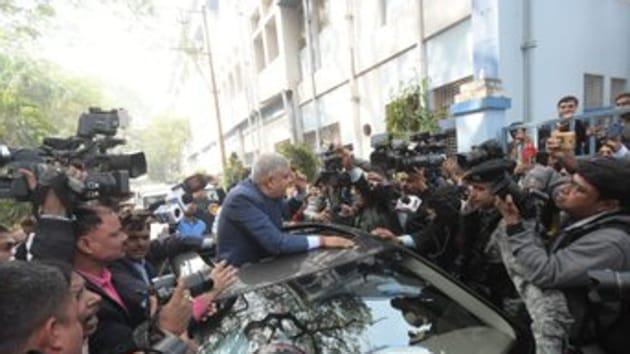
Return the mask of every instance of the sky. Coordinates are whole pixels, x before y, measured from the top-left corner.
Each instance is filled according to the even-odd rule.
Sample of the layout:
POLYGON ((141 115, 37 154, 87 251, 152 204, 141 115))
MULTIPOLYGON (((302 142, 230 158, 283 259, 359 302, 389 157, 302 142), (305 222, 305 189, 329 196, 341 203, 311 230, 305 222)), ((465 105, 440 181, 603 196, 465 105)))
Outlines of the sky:
POLYGON ((139 123, 168 108, 168 86, 175 57, 182 54, 176 50, 176 40, 183 26, 178 21, 178 15, 182 10, 179 6, 187 1, 163 0, 153 0, 156 10, 154 16, 137 17, 125 8, 115 10, 99 1, 84 1, 82 7, 74 7, 66 1, 55 2, 56 15, 50 28, 40 42, 41 50, 39 54, 44 58, 57 63, 73 74, 90 76, 102 81, 113 94, 120 106, 128 109, 135 123, 139 123))

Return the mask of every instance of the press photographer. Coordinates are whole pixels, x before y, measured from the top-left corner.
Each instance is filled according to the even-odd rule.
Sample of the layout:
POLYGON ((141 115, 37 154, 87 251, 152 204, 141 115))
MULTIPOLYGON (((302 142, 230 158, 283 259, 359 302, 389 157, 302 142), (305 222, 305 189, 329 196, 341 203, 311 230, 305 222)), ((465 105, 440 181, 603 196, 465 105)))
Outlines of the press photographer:
POLYGON ((457 253, 456 241, 460 235, 459 225, 452 220, 457 220, 463 196, 461 188, 456 185, 445 183, 442 172, 446 160, 446 136, 442 134, 432 134, 421 133, 412 136, 409 142, 392 139, 388 136, 377 137, 372 141, 374 150, 371 156, 371 163, 393 173, 398 173, 400 185, 400 196, 394 200, 395 214, 402 230, 398 233, 395 229, 377 228, 371 230, 373 234, 383 238, 395 240, 415 249, 419 253, 429 258, 444 269, 450 269, 457 253))
MULTIPOLYGON (((621 353, 627 351, 624 339, 630 327, 630 318, 627 311, 610 311, 609 307, 597 306, 587 300, 590 282, 588 274, 590 270, 608 269, 621 272, 630 270, 630 204, 630 195, 626 184, 630 176, 630 164, 610 159, 598 158, 578 161, 570 181, 562 190, 557 200, 558 207, 569 214, 572 222, 560 230, 549 250, 543 246, 541 232, 526 221, 510 195, 504 199, 496 197, 496 204, 507 226, 507 239, 510 253, 515 255, 516 264, 521 268, 523 276, 541 289, 558 289, 565 295, 574 322, 570 334, 570 343, 578 350, 588 351, 595 347, 610 353, 621 353)), ((558 142, 550 138, 547 146, 551 153, 569 161, 574 161, 571 151, 562 151, 558 142)))
POLYGON ((397 222, 393 216, 391 203, 383 203, 384 199, 389 201, 393 199, 394 192, 393 187, 381 170, 367 162, 354 158, 351 152, 351 146, 338 147, 332 146, 322 156, 324 168, 319 179, 326 187, 329 207, 331 212, 331 218, 333 222, 342 223, 368 231, 376 227, 382 227, 393 228, 397 227, 397 222))

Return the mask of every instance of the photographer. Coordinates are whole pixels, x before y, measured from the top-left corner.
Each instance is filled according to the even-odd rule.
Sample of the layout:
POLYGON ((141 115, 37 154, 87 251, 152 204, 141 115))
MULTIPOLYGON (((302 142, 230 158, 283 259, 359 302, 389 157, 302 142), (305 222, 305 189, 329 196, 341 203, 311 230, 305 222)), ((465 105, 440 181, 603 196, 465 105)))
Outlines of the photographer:
MULTIPOLYGON (((499 254, 508 276, 524 303, 532 322, 530 326, 536 342, 537 353, 563 353, 568 336, 569 328, 572 322, 572 317, 568 309, 566 300, 563 294, 557 290, 541 289, 534 285, 525 277, 525 273, 516 260, 509 248, 507 240, 505 223, 502 219, 492 232, 491 241, 498 247, 499 254)), ((519 199, 519 204, 525 205, 528 215, 535 217, 536 213, 532 213, 532 208, 537 207, 536 200, 517 186, 509 172, 513 170, 514 163, 501 159, 492 159, 472 167, 468 173, 467 179, 473 188, 471 195, 471 203, 478 204, 480 200, 484 199, 484 204, 488 209, 492 206, 496 195, 500 195, 513 193, 514 197, 509 198, 519 199)), ((538 220, 528 220, 528 227, 539 227, 538 220)), ((527 320, 526 315, 522 314, 523 320, 527 320)), ((537 241, 543 243, 542 239, 537 241)))
POLYGON ((377 228, 383 228, 398 231, 400 227, 393 210, 391 201, 394 195, 393 187, 382 174, 372 171, 357 179, 353 186, 353 191, 356 196, 353 211, 354 217, 352 222, 352 226, 368 232, 377 228))
MULTIPOLYGON (((370 170, 370 166, 368 162, 358 159, 353 156, 351 146, 331 145, 320 157, 322 161, 323 167, 316 182, 325 186, 322 190, 325 198, 325 204, 330 213, 329 219, 335 223, 349 225, 354 225, 356 220, 358 208, 355 204, 358 200, 360 195, 367 196, 369 188, 364 176, 365 172, 370 170), (361 192, 354 189, 357 183, 361 184, 361 192)), ((367 204, 364 197, 363 205, 367 204)))
MULTIPOLYGON (((522 268, 523 276, 542 289, 557 289, 563 291, 575 322, 571 328, 570 341, 573 346, 586 352, 594 346, 602 348, 609 353, 626 353, 627 342, 624 338, 630 329, 630 316, 625 305, 622 311, 607 312, 606 308, 590 304, 587 297, 589 282, 587 272, 591 270, 608 269, 619 271, 630 271, 630 194, 626 184, 630 177, 630 165, 621 161, 597 158, 592 160, 577 161, 570 183, 564 187, 557 201, 558 207, 570 214, 572 223, 562 228, 548 251, 541 242, 542 235, 540 231, 528 225, 510 195, 503 199, 497 197, 495 202, 505 222, 509 248, 517 263, 522 268)), ((548 147, 554 154, 559 155, 566 161, 575 162, 570 151, 559 151, 558 143, 551 138, 548 147)))
MULTIPOLYGON (((493 184, 499 176, 504 176, 506 170, 497 171, 485 168, 484 161, 469 169, 464 177, 464 183, 470 188, 467 202, 463 208, 460 218, 460 227, 462 231, 462 250, 455 262, 453 271, 460 276, 462 281, 490 300, 496 306, 505 310, 509 307, 509 303, 518 297, 503 264, 496 238, 498 237, 498 228, 501 216, 494 206, 493 184)), ((516 311, 512 310, 511 315, 516 316, 516 311)), ((498 158, 494 154, 487 157, 498 158)))

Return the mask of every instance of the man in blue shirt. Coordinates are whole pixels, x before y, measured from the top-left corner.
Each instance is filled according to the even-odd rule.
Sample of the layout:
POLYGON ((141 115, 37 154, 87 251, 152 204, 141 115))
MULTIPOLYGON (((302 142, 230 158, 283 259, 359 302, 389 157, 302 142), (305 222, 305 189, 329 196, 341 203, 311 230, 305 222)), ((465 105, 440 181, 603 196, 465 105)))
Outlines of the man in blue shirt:
POLYGON ((179 222, 177 230, 182 237, 190 237, 203 238, 207 225, 200 219, 195 216, 196 210, 196 204, 193 203, 188 206, 184 214, 184 218, 179 222))
POLYGON ((253 168, 251 178, 243 181, 231 190, 224 201, 218 222, 218 252, 219 258, 227 260, 229 264, 239 266, 246 263, 256 262, 266 257, 284 254, 302 252, 319 247, 328 248, 349 248, 355 246, 351 240, 338 236, 304 235, 295 235, 286 233, 281 230, 283 218, 287 217, 288 207, 287 202, 284 198, 287 187, 293 183, 294 175, 287 160, 279 154, 263 154, 258 159, 253 168))

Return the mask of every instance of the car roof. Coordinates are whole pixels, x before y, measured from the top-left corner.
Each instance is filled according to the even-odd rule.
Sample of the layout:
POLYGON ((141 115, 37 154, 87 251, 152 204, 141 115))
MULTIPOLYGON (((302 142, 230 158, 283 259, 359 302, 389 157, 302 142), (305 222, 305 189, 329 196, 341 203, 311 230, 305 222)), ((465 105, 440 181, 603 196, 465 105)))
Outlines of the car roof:
POLYGON ((396 247, 390 243, 381 241, 356 229, 335 225, 309 224, 301 224, 289 228, 290 231, 308 234, 312 234, 315 228, 318 234, 325 230, 332 231, 338 234, 352 236, 358 247, 350 249, 317 249, 302 253, 284 255, 274 258, 267 259, 257 263, 247 264, 239 269, 238 280, 219 297, 226 298, 242 294, 272 285, 281 283, 315 273, 367 258, 396 247))

